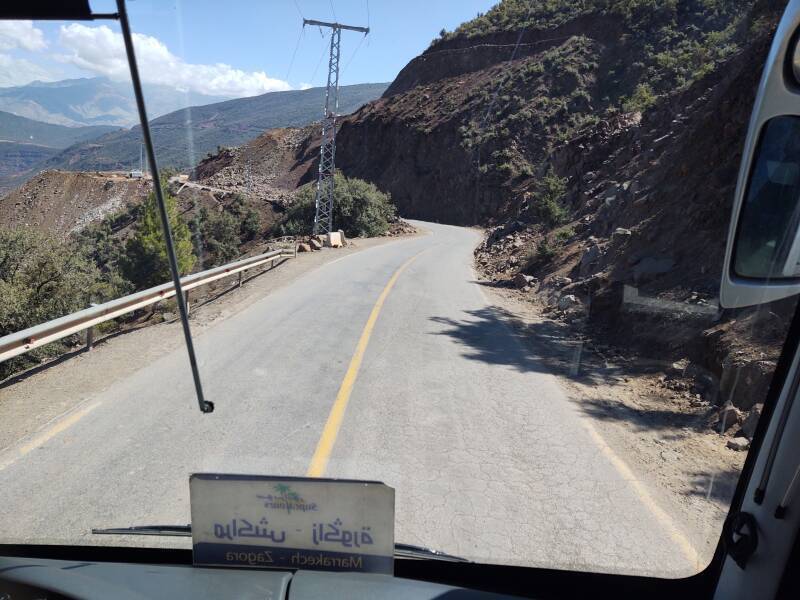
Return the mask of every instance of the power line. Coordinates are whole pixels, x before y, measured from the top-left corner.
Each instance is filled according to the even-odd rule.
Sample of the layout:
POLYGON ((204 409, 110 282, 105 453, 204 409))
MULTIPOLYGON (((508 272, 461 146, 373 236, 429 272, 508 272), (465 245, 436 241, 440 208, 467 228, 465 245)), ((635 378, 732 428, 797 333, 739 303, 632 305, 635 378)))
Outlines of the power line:
POLYGON ((338 20, 338 18, 336 15, 335 8, 334 10, 333 0, 329 0, 330 5, 334 19, 334 20, 338 20))
POLYGON ((284 79, 288 82, 290 74, 302 37, 303 37, 305 29, 303 25, 298 35, 297 41, 294 49, 286 75, 284 79))
MULTIPOLYGON (((313 84, 314 83, 314 79, 321 63, 327 49, 327 45, 323 45, 323 49, 317 64, 315 68, 309 83, 313 84)), ((323 37, 327 37, 324 35, 323 33, 323 37)), ((321 27, 320 30, 321 32, 321 27)))
POLYGON ((302 19, 306 19, 305 18, 300 8, 297 0, 293 0, 295 6, 302 19))
POLYGON ((342 68, 341 72, 342 76, 347 70, 350 64, 364 41, 368 36, 364 35, 361 39, 352 53, 344 67, 342 68))

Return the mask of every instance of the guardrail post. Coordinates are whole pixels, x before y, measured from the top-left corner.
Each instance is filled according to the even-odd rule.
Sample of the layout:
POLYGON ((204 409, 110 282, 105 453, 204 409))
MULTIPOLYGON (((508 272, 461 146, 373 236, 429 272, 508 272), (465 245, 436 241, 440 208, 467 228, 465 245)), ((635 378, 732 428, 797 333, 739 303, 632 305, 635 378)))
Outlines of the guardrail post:
POLYGON ((186 311, 187 317, 189 316, 190 312, 190 299, 189 292, 188 290, 184 292, 186 311))
POLYGON ((240 288, 242 287, 243 279, 243 275, 244 271, 240 271, 239 273, 238 280, 238 286, 236 286, 240 288))
MULTIPOLYGON (((86 329, 86 350, 87 352, 92 350, 94 342, 95 326, 92 326, 86 329)), ((90 303, 90 307, 94 307, 98 306, 98 303, 90 303)))

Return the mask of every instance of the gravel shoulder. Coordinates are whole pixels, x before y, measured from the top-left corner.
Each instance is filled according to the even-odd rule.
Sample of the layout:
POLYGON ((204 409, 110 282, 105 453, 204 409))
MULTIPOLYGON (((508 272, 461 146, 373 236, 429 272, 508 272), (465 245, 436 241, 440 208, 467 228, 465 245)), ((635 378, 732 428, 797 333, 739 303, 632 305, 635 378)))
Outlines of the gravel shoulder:
POLYGON ((530 348, 556 374, 578 410, 588 416, 604 440, 628 465, 638 479, 646 484, 658 502, 693 543, 702 560, 709 561, 713 554, 746 454, 726 448, 726 438, 710 427, 714 410, 688 399, 689 394, 674 394, 669 387, 672 382, 669 369, 654 367, 643 373, 641 369, 582 346, 568 325, 549 318, 541 312, 540 307, 516 290, 494 287, 491 282, 478 279, 499 316, 517 335, 520 342, 530 348))
MULTIPOLYGON (((160 357, 184 344, 180 322, 174 318, 168 321, 145 326, 100 338, 91 352, 78 350, 49 363, 10 378, 0 384, 0 452, 23 439, 32 436, 50 424, 81 408, 97 394, 109 388, 113 383, 146 367, 160 357)), ((224 280, 192 301, 190 321, 193 335, 198 336, 267 295, 295 281, 311 271, 348 255, 408 237, 404 236, 349 240, 348 247, 298 254, 296 259, 287 260, 275 268, 252 274, 238 290, 235 277, 224 280)))

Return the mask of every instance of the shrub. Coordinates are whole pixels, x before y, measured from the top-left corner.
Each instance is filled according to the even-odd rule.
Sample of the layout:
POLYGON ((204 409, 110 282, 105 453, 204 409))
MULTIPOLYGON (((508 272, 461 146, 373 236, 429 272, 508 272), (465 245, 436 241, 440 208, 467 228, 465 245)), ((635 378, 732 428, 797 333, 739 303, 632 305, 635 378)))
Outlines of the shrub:
POLYGON ((624 100, 622 105, 624 112, 632 112, 636 111, 643 112, 657 101, 657 97, 647 83, 639 83, 630 98, 624 100))
POLYGON ((557 244, 562 245, 575 235, 575 230, 571 227, 565 227, 558 230, 554 233, 554 240, 557 244))
POLYGON ((239 245, 241 241, 239 233, 240 224, 234 216, 227 212, 211 212, 205 206, 199 210, 191 226, 196 239, 195 253, 202 258, 205 253, 209 254, 202 262, 207 267, 223 264, 237 258, 239 254, 239 245))
MULTIPOLYGON (((395 209, 389 194, 381 192, 376 186, 363 180, 345 177, 337 172, 334 183, 334 204, 333 225, 335 229, 342 229, 348 237, 371 237, 381 235, 387 231, 390 223, 395 219, 395 209)), ((286 212, 284 217, 276 226, 273 231, 276 236, 309 234, 312 230, 315 211, 315 198, 316 184, 308 184, 298 191, 295 202, 286 212)))
POLYGON ((564 222, 567 217, 567 212, 562 203, 566 192, 566 178, 561 178, 556 175, 551 167, 544 177, 537 183, 534 194, 534 200, 532 208, 534 215, 544 224, 549 227, 554 227, 564 222))
MULTIPOLYGON (((124 285, 118 288, 119 278, 106 275, 97 267, 89 254, 89 248, 74 240, 62 240, 31 229, 0 229, 0 336, 16 332, 46 321, 86 308, 92 302, 105 302, 125 292, 124 285)), ((46 346, 0 364, 0 379, 40 358, 59 352, 64 346, 59 343, 46 346)))

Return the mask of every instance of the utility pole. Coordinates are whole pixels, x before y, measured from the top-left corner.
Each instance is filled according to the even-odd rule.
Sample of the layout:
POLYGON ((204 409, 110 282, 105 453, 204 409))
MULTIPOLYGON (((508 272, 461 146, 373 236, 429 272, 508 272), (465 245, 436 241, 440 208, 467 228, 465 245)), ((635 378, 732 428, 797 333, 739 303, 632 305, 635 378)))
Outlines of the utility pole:
POLYGON ((331 34, 329 64, 325 101, 324 116, 322 122, 322 136, 318 177, 315 200, 315 215, 313 229, 314 235, 330 233, 333 227, 333 204, 334 186, 336 114, 338 107, 338 91, 341 29, 360 32, 369 34, 369 28, 359 27, 307 19, 303 19, 303 26, 308 25, 331 28, 331 34))

